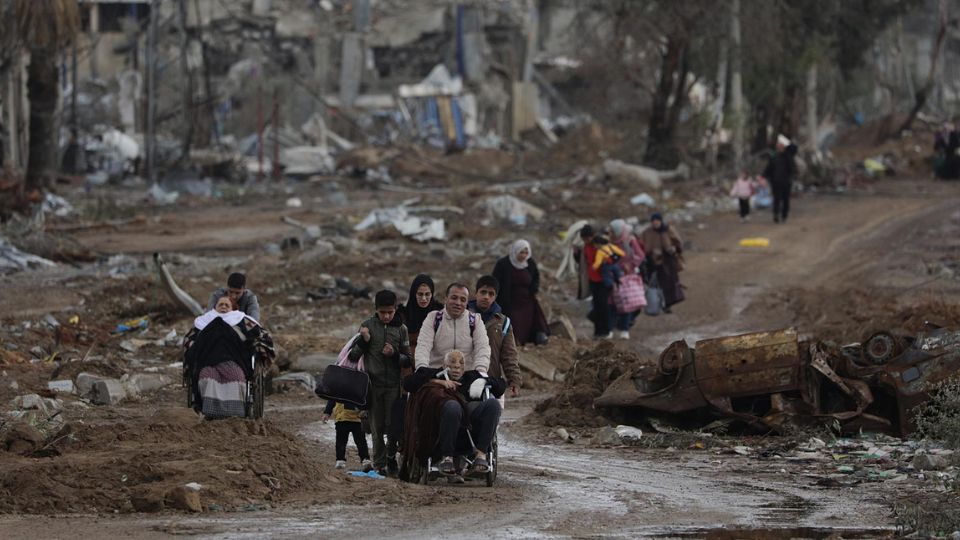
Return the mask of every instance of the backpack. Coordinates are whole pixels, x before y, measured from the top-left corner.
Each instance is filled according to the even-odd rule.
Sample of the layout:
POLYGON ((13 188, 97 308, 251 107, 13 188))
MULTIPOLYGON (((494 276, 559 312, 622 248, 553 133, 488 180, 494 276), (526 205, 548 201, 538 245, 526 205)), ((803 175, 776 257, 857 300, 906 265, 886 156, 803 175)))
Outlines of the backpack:
MULTIPOLYGON (((435 318, 433 327, 435 335, 442 323, 443 317, 443 310, 437 310, 435 318)), ((471 312, 468 316, 470 337, 473 338, 475 327, 476 329, 476 314, 471 312)))

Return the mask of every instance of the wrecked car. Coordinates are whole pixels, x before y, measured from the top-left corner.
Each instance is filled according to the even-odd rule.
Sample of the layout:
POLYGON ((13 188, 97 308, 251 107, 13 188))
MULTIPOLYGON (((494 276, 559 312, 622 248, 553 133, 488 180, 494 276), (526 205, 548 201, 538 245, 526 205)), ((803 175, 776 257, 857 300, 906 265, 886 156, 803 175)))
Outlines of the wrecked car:
POLYGON ((911 336, 884 331, 872 334, 863 342, 840 346, 827 342, 800 340, 795 329, 745 334, 698 341, 692 349, 682 340, 673 343, 662 352, 655 365, 646 365, 615 380, 594 403, 596 407, 632 417, 658 416, 689 424, 722 418, 741 421, 760 430, 783 432, 793 427, 821 422, 838 423, 843 432, 874 431, 903 436, 913 432, 913 409, 928 400, 930 393, 939 383, 960 372, 960 331, 932 327, 911 336))

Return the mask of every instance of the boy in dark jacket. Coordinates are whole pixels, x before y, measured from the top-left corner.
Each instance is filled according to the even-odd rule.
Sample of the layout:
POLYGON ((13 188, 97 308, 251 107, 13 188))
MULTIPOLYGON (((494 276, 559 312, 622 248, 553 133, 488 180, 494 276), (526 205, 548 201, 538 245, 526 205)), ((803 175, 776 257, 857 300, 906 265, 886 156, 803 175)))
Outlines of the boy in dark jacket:
POLYGON ((356 362, 363 355, 366 372, 369 376, 371 385, 369 415, 374 455, 374 465, 381 474, 396 475, 398 468, 396 460, 397 442, 390 435, 391 411, 395 400, 399 397, 401 381, 400 370, 401 362, 408 361, 411 355, 408 330, 398 316, 396 294, 388 290, 380 290, 375 297, 376 314, 362 323, 359 330, 360 336, 349 354, 350 361, 356 362))

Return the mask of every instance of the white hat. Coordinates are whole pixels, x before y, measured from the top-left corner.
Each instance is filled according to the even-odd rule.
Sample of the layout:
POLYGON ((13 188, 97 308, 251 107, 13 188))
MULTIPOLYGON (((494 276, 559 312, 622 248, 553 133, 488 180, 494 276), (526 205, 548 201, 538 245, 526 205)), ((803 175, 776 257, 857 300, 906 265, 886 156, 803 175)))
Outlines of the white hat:
POLYGON ((791 142, 789 138, 782 134, 779 134, 777 138, 777 144, 785 147, 790 146, 791 142))

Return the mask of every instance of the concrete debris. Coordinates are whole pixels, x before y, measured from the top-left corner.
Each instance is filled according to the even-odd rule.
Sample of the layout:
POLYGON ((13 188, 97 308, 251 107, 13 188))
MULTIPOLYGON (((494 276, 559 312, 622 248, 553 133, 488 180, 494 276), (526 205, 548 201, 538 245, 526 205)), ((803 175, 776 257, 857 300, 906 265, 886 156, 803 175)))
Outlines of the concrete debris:
POLYGON ((559 427, 553 431, 559 438, 565 442, 570 443, 574 443, 574 438, 564 427, 559 427))
POLYGON ((179 197, 179 192, 175 191, 167 191, 158 184, 154 183, 147 192, 147 199, 157 205, 169 205, 175 203, 179 197))
POLYGON ((567 316, 561 314, 553 321, 549 323, 549 335, 569 340, 575 344, 577 341, 576 332, 572 323, 567 316))
POLYGON ((64 380, 48 381, 47 386, 49 390, 59 393, 64 393, 71 394, 76 393, 76 389, 73 381, 68 379, 64 380))
POLYGON ((73 205, 63 197, 48 192, 45 196, 41 206, 42 211, 58 217, 67 217, 75 212, 73 205))
POLYGON ((428 242, 432 240, 441 241, 447 240, 444 219, 420 217, 410 215, 411 209, 402 205, 392 208, 373 210, 359 223, 353 228, 357 231, 364 231, 376 227, 391 225, 404 236, 408 237, 421 242, 428 242))
POLYGON ((4 274, 33 269, 40 267, 53 267, 57 265, 54 262, 44 258, 21 251, 4 238, 0 238, 0 274, 4 274))
POLYGON ((285 175, 296 176, 308 176, 320 174, 333 174, 336 169, 336 163, 327 148, 316 146, 295 146, 283 150, 280 154, 280 161, 285 175))
POLYGON ((477 208, 485 212, 488 218, 492 220, 506 220, 521 226, 527 223, 528 218, 538 221, 544 218, 545 212, 541 209, 514 196, 510 195, 500 195, 498 196, 490 197, 478 203, 477 208))
POLYGON ((609 426, 605 426, 598 431, 594 437, 594 442, 599 445, 612 446, 617 446, 622 445, 623 441, 617 430, 609 426))
POLYGON ((37 451, 42 447, 46 438, 42 432, 30 424, 23 422, 17 422, 3 431, 3 437, 0 441, 0 448, 10 453, 22 455, 27 455, 37 451))
POLYGON ((603 162, 603 170, 607 176, 616 180, 638 185, 645 188, 655 190, 661 189, 666 181, 678 178, 685 179, 689 177, 690 171, 688 166, 681 164, 675 169, 667 171, 660 171, 646 166, 630 164, 615 159, 608 159, 603 162))
POLYGON ((92 403, 99 405, 115 405, 127 398, 127 392, 120 380, 103 378, 94 382, 89 398, 92 403))
POLYGON ((918 454, 914 456, 912 463, 915 468, 922 471, 940 471, 944 470, 950 466, 950 462, 948 456, 942 455, 922 454, 918 454))
POLYGON ((656 206, 656 202, 653 197, 646 193, 641 193, 631 198, 630 201, 632 205, 636 206, 640 205, 652 208, 656 206))
POLYGON ((124 375, 120 380, 123 386, 125 393, 130 396, 139 396, 145 393, 153 392, 171 384, 173 381, 167 376, 157 373, 138 373, 130 375, 124 375))
POLYGON ((76 391, 81 397, 88 398, 92 394, 95 382, 105 379, 102 376, 85 372, 80 372, 75 378, 75 385, 76 391))
POLYGON ((154 253, 154 261, 162 284, 172 298, 195 316, 201 315, 205 310, 199 303, 177 285, 166 266, 165 262, 159 253, 154 253))
POLYGON ((305 372, 297 372, 295 373, 289 373, 279 377, 274 377, 272 381, 274 392, 283 392, 289 390, 292 385, 298 384, 312 392, 316 389, 316 379, 312 374, 305 372))
POLYGON ((622 441, 627 442, 634 442, 640 440, 643 434, 641 429, 631 426, 623 425, 619 425, 615 427, 615 432, 622 441))

